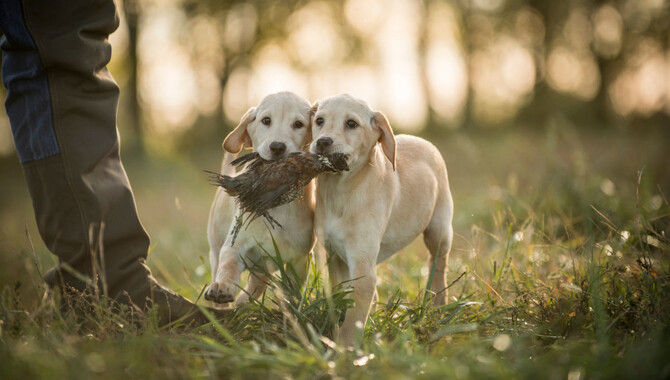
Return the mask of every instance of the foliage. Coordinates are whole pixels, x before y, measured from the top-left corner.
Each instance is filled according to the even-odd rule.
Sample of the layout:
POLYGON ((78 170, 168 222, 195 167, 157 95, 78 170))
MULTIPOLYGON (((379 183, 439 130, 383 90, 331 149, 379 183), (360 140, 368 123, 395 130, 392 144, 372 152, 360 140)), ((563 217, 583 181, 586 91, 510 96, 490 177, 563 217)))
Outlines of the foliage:
MULTIPOLYGON (((264 297, 236 310, 230 317, 197 329, 185 329, 183 325, 158 328, 151 314, 139 319, 135 316, 111 313, 104 302, 89 304, 91 312, 80 318, 70 311, 59 312, 60 300, 41 296, 45 288, 37 284, 43 267, 40 245, 11 252, 17 241, 2 237, 0 316, 0 373, 2 378, 281 378, 420 378, 424 379, 539 378, 669 378, 667 355, 670 345, 670 203, 658 184, 663 185, 663 160, 653 159, 656 145, 624 136, 619 140, 599 134, 597 142, 549 134, 524 145, 519 135, 475 137, 461 134, 444 140, 434 139, 452 165, 456 156, 461 164, 449 166, 456 204, 456 241, 450 257, 450 304, 434 308, 425 285, 429 280, 421 244, 414 244, 378 268, 380 302, 376 304, 355 350, 333 344, 334 328, 351 302, 344 291, 326 292, 325 273, 313 264, 306 286, 296 283, 289 269, 270 274, 271 288, 264 297), (487 187, 477 182, 489 166, 502 176, 487 187), (599 167, 596 158, 613 149, 619 158, 605 160, 605 167, 599 167), (478 147, 477 159, 466 160, 471 144, 478 147), (608 188, 608 177, 615 183, 616 192, 608 188)), ((188 296, 198 296, 207 279, 197 275, 198 260, 170 254, 170 250, 203 252, 204 239, 183 228, 184 224, 202 232, 209 197, 199 193, 192 200, 188 195, 207 186, 199 170, 177 159, 155 162, 152 157, 128 165, 138 196, 138 206, 160 252, 151 252, 149 263, 159 279, 188 296), (177 184, 183 185, 173 214, 163 214, 177 184), (158 224, 167 229, 150 231, 158 224), (190 208, 199 222, 191 220, 190 208)), ((17 210, 7 207, 9 215, 20 215, 17 210)), ((275 247, 265 247, 274 255, 275 247)))
MULTIPOLYGON (((57 302, 45 297, 34 311, 24 309, 17 289, 4 289, 1 308, 0 368, 4 378, 86 378, 95 377, 174 378, 211 376, 236 378, 277 377, 306 378, 369 378, 376 375, 385 378, 557 378, 594 377, 617 378, 663 378, 670 375, 670 368, 664 356, 670 346, 669 316, 670 278, 667 256, 670 252, 670 241, 653 224, 668 223, 670 208, 667 204, 656 214, 644 215, 633 236, 622 240, 623 230, 600 230, 585 223, 571 240, 551 237, 552 233, 530 220, 518 223, 511 212, 498 217, 489 236, 496 241, 491 258, 452 282, 453 302, 443 307, 433 307, 425 290, 411 299, 393 293, 373 311, 358 348, 351 351, 332 343, 334 323, 350 304, 343 290, 330 295, 325 291, 321 274, 314 265, 307 285, 299 287, 289 269, 270 274, 273 294, 237 310, 230 318, 199 329, 185 331, 179 326, 158 329, 150 315, 138 324, 102 308, 81 319, 70 311, 60 314, 57 302), (539 266, 531 264, 529 256, 539 245, 554 255, 568 254, 570 260, 539 266), (513 231, 534 225, 538 228, 531 237, 520 239, 513 231)), ((282 268, 281 256, 274 258, 282 268)))
MULTIPOLYGON (((364 99, 388 114, 394 127, 406 129, 503 126, 542 123, 554 115, 563 115, 576 122, 606 127, 614 125, 631 126, 640 121, 652 125, 667 124, 669 110, 663 97, 670 89, 652 78, 663 77, 667 61, 670 6, 664 1, 609 0, 603 1, 557 1, 528 0, 479 2, 434 0, 385 2, 380 0, 316 1, 205 1, 179 0, 168 4, 151 0, 138 8, 140 39, 143 31, 157 39, 155 22, 167 7, 180 14, 179 22, 175 18, 171 48, 189 57, 182 70, 194 72, 182 78, 184 88, 193 81, 200 107, 190 91, 179 106, 200 115, 183 120, 182 131, 211 124, 210 115, 219 123, 222 115, 233 125, 242 113, 265 94, 288 88, 311 100, 346 91, 364 99)), ((140 99, 152 114, 152 127, 160 131, 171 118, 160 118, 172 110, 161 106, 161 91, 140 87, 140 99)), ((152 50, 138 55, 166 54, 161 58, 151 57, 128 64, 141 67, 139 72, 148 75, 171 60, 171 54, 152 50)))

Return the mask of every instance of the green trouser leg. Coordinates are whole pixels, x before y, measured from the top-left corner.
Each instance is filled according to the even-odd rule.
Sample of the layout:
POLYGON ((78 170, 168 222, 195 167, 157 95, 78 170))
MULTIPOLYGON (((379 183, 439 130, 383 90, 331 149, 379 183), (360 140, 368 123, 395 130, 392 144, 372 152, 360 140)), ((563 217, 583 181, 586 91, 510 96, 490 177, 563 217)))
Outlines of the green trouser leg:
MULTIPOLYGON (((131 302, 141 307, 155 306, 157 320, 161 324, 177 321, 200 324, 209 320, 192 302, 156 284, 145 264, 150 241, 138 218, 134 198, 119 155, 119 141, 116 118, 119 89, 106 67, 111 57, 111 47, 107 38, 119 25, 114 0, 0 0, 0 28, 4 33, 0 41, 3 53, 2 80, 8 91, 5 103, 15 143, 33 202, 38 229, 49 250, 58 256, 59 265, 47 273, 44 280, 52 286, 61 284, 81 291, 96 290, 124 303, 131 302)), ((223 316, 227 311, 209 310, 217 316, 223 316)))
MULTIPOLYGON (((61 267, 69 267, 90 278, 94 278, 93 262, 97 260, 106 283, 100 289, 106 289, 109 296, 119 299, 126 297, 123 291, 129 291, 135 303, 140 304, 149 293, 151 282, 148 270, 144 265, 149 246, 149 238, 138 218, 134 197, 119 155, 119 142, 116 120, 119 89, 106 67, 111 57, 111 46, 106 38, 118 27, 119 19, 113 0, 22 0, 24 21, 37 49, 48 80, 53 127, 60 153, 49 157, 24 163, 23 168, 32 200, 39 231, 49 250, 58 256, 61 267)), ((83 289, 85 285, 68 271, 60 270, 61 280, 73 287, 83 289)), ((56 275, 46 281, 56 283, 56 275)))

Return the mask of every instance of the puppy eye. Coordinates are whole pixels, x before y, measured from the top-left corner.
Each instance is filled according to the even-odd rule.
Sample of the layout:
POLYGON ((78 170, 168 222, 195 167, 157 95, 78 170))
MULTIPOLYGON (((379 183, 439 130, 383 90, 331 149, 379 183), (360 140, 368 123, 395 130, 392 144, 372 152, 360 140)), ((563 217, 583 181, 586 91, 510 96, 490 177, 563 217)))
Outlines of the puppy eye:
POLYGON ((358 127, 358 124, 353 120, 348 120, 346 123, 346 127, 350 129, 354 129, 358 127))
POLYGON ((264 125, 269 126, 271 123, 271 118, 269 117, 264 117, 261 121, 264 125))
POLYGON ((301 121, 297 121, 293 124, 293 128, 295 129, 299 129, 303 127, 304 125, 301 121))
POLYGON ((322 117, 318 117, 316 120, 316 124, 319 126, 322 126, 324 122, 324 119, 322 117))

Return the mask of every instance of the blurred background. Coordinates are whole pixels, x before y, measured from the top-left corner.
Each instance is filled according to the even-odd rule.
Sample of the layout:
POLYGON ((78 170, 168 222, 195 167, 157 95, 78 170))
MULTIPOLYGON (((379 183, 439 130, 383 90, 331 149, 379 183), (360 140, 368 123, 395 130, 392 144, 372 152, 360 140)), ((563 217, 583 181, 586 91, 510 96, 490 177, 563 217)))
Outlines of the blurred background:
MULTIPOLYGON (((386 113, 395 131, 422 135, 437 144, 446 158, 457 205, 456 232, 465 235, 474 223, 483 223, 496 208, 510 207, 507 196, 523 198, 522 208, 557 192, 556 208, 572 205, 575 197, 586 197, 615 214, 634 202, 639 172, 650 199, 642 207, 659 208, 670 188, 670 4, 667 0, 556 1, 506 0, 359 0, 331 1, 119 0, 120 28, 110 37, 114 55, 109 67, 121 88, 119 121, 124 161, 136 193, 139 212, 157 250, 149 263, 160 276, 197 290, 207 281, 208 273, 205 227, 213 191, 200 170, 218 170, 221 157, 220 142, 243 113, 267 94, 288 89, 310 100, 345 92, 365 100, 374 108, 386 113), (572 178, 567 184, 556 178, 572 178)), ((2 286, 20 278, 29 278, 54 261, 39 240, 4 108, 0 112, 0 164, 3 187, 0 203, 0 261, 13 262, 24 256, 28 265, 3 265, 2 286)))
MULTIPOLYGON (((553 117, 564 116, 581 126, 609 128, 637 128, 641 124, 670 124, 670 6, 667 0, 557 1, 491 0, 453 1, 429 0, 377 0, 318 1, 120 0, 121 27, 112 35, 113 57, 110 68, 123 90, 119 126, 124 134, 135 133, 147 139, 159 138, 158 145, 187 143, 197 135, 206 135, 238 121, 242 114, 265 94, 288 89, 312 100, 346 91, 386 113, 397 130, 411 132, 433 129, 502 128, 515 125, 542 126, 553 117)), ((6 118, 0 118, 0 155, 15 154, 6 118)))

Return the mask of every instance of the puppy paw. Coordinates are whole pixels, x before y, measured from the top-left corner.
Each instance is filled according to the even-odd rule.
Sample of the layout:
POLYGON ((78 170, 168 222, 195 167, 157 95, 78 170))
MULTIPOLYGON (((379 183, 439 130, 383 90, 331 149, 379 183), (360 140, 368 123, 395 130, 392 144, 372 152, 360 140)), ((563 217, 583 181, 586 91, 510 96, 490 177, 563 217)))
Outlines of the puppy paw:
POLYGON ((448 302, 448 294, 444 291, 441 292, 436 294, 432 300, 433 305, 436 306, 442 306, 447 304, 448 302))
POLYGON ((220 304, 232 302, 235 298, 235 289, 234 285, 230 285, 226 286, 216 282, 212 282, 206 289, 204 294, 204 298, 209 301, 220 304))
POLYGON ((235 305, 238 306, 245 304, 247 304, 249 301, 249 296, 245 291, 241 292, 235 300, 235 305))

